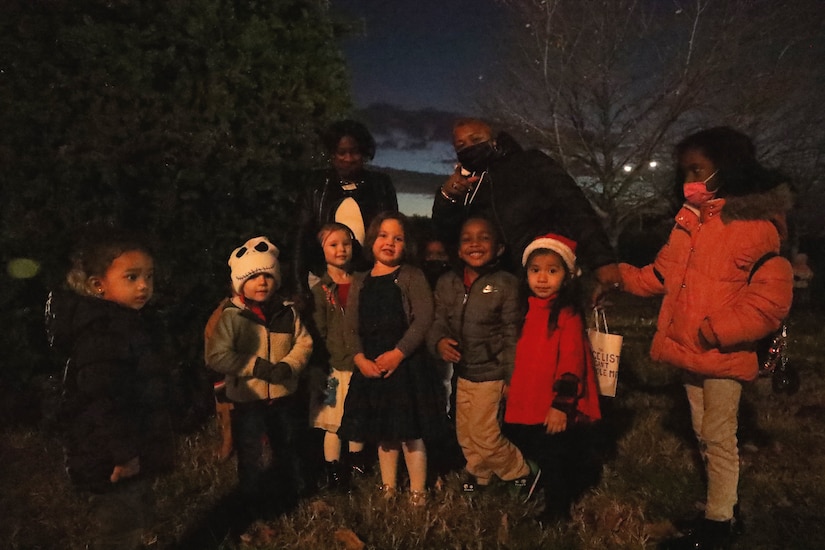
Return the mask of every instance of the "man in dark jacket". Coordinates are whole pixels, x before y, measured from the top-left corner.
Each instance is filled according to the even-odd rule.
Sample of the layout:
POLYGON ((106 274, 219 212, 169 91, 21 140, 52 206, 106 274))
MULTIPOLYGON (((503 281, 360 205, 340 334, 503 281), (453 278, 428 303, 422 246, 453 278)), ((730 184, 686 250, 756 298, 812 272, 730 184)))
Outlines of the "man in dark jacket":
POLYGON ((537 236, 551 232, 564 235, 578 242, 581 261, 594 272, 600 287, 596 292, 619 287, 620 279, 614 253, 600 220, 579 187, 557 162, 538 150, 523 150, 513 138, 502 132, 494 139, 491 127, 481 120, 469 118, 456 121, 453 131, 454 145, 459 162, 455 171, 435 195, 432 218, 438 236, 445 242, 456 244, 461 223, 469 216, 482 215, 494 221, 506 245, 504 266, 514 271, 519 269, 522 250, 537 236))

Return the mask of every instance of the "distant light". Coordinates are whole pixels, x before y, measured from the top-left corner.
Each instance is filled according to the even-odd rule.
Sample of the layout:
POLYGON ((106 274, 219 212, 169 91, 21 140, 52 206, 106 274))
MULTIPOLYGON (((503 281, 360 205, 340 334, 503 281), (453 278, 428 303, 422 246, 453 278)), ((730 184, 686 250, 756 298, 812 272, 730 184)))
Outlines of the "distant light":
POLYGON ((649 168, 654 169, 658 166, 658 162, 654 160, 651 160, 649 163, 649 168))
POLYGON ((628 173, 632 171, 633 169, 633 167, 631 165, 627 164, 623 166, 623 168, 624 172, 628 173))
POLYGON ((30 279, 38 274, 40 267, 39 263, 34 260, 27 258, 16 258, 9 261, 7 265, 7 272, 9 276, 15 279, 30 279))

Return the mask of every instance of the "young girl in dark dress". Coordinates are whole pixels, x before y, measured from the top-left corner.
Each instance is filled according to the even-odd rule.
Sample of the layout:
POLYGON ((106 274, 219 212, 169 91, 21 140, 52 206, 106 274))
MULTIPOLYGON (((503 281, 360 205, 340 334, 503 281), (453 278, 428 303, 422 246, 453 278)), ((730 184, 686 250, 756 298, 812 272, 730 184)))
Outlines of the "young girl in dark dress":
POLYGON ((432 434, 443 418, 438 399, 437 381, 422 345, 433 316, 433 304, 430 288, 422 271, 402 262, 412 252, 407 236, 407 218, 397 212, 383 212, 372 222, 367 233, 365 249, 374 263, 371 271, 354 276, 346 315, 346 340, 353 353, 356 369, 351 380, 339 434, 343 439, 377 442, 382 482, 380 489, 386 499, 396 495, 398 456, 403 453, 410 480, 410 504, 421 507, 427 502, 425 492, 427 461, 423 437, 432 434))

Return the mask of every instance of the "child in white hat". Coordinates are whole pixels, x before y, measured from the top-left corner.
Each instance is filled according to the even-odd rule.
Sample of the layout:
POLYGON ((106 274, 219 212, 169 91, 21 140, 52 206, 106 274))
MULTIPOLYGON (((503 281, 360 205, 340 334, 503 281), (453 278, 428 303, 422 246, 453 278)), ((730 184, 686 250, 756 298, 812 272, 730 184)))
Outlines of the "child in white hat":
POLYGON ((239 488, 252 514, 260 518, 262 514, 283 511, 281 507, 294 504, 296 495, 302 490, 303 477, 293 440, 298 425, 296 395, 299 375, 308 362, 312 349, 312 339, 292 304, 279 298, 276 292, 281 282, 278 249, 265 237, 255 237, 234 250, 228 259, 234 296, 226 303, 212 334, 206 343, 206 362, 209 367, 225 375, 226 397, 235 404, 232 412, 234 444, 238 455, 239 488), (275 488, 284 485, 291 487, 287 495, 275 488))

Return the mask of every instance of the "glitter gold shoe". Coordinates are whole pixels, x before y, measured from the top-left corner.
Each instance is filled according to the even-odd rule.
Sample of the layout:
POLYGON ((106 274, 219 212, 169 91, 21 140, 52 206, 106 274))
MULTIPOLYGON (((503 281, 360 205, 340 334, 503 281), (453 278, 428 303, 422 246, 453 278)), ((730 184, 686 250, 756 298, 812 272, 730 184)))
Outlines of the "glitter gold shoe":
POLYGON ((421 491, 411 490, 409 498, 410 505, 417 508, 426 506, 427 500, 427 495, 426 491, 421 491))
POLYGON ((395 499, 397 495, 397 491, 396 488, 387 484, 383 484, 378 487, 378 491, 382 499, 386 501, 390 501, 395 499))

